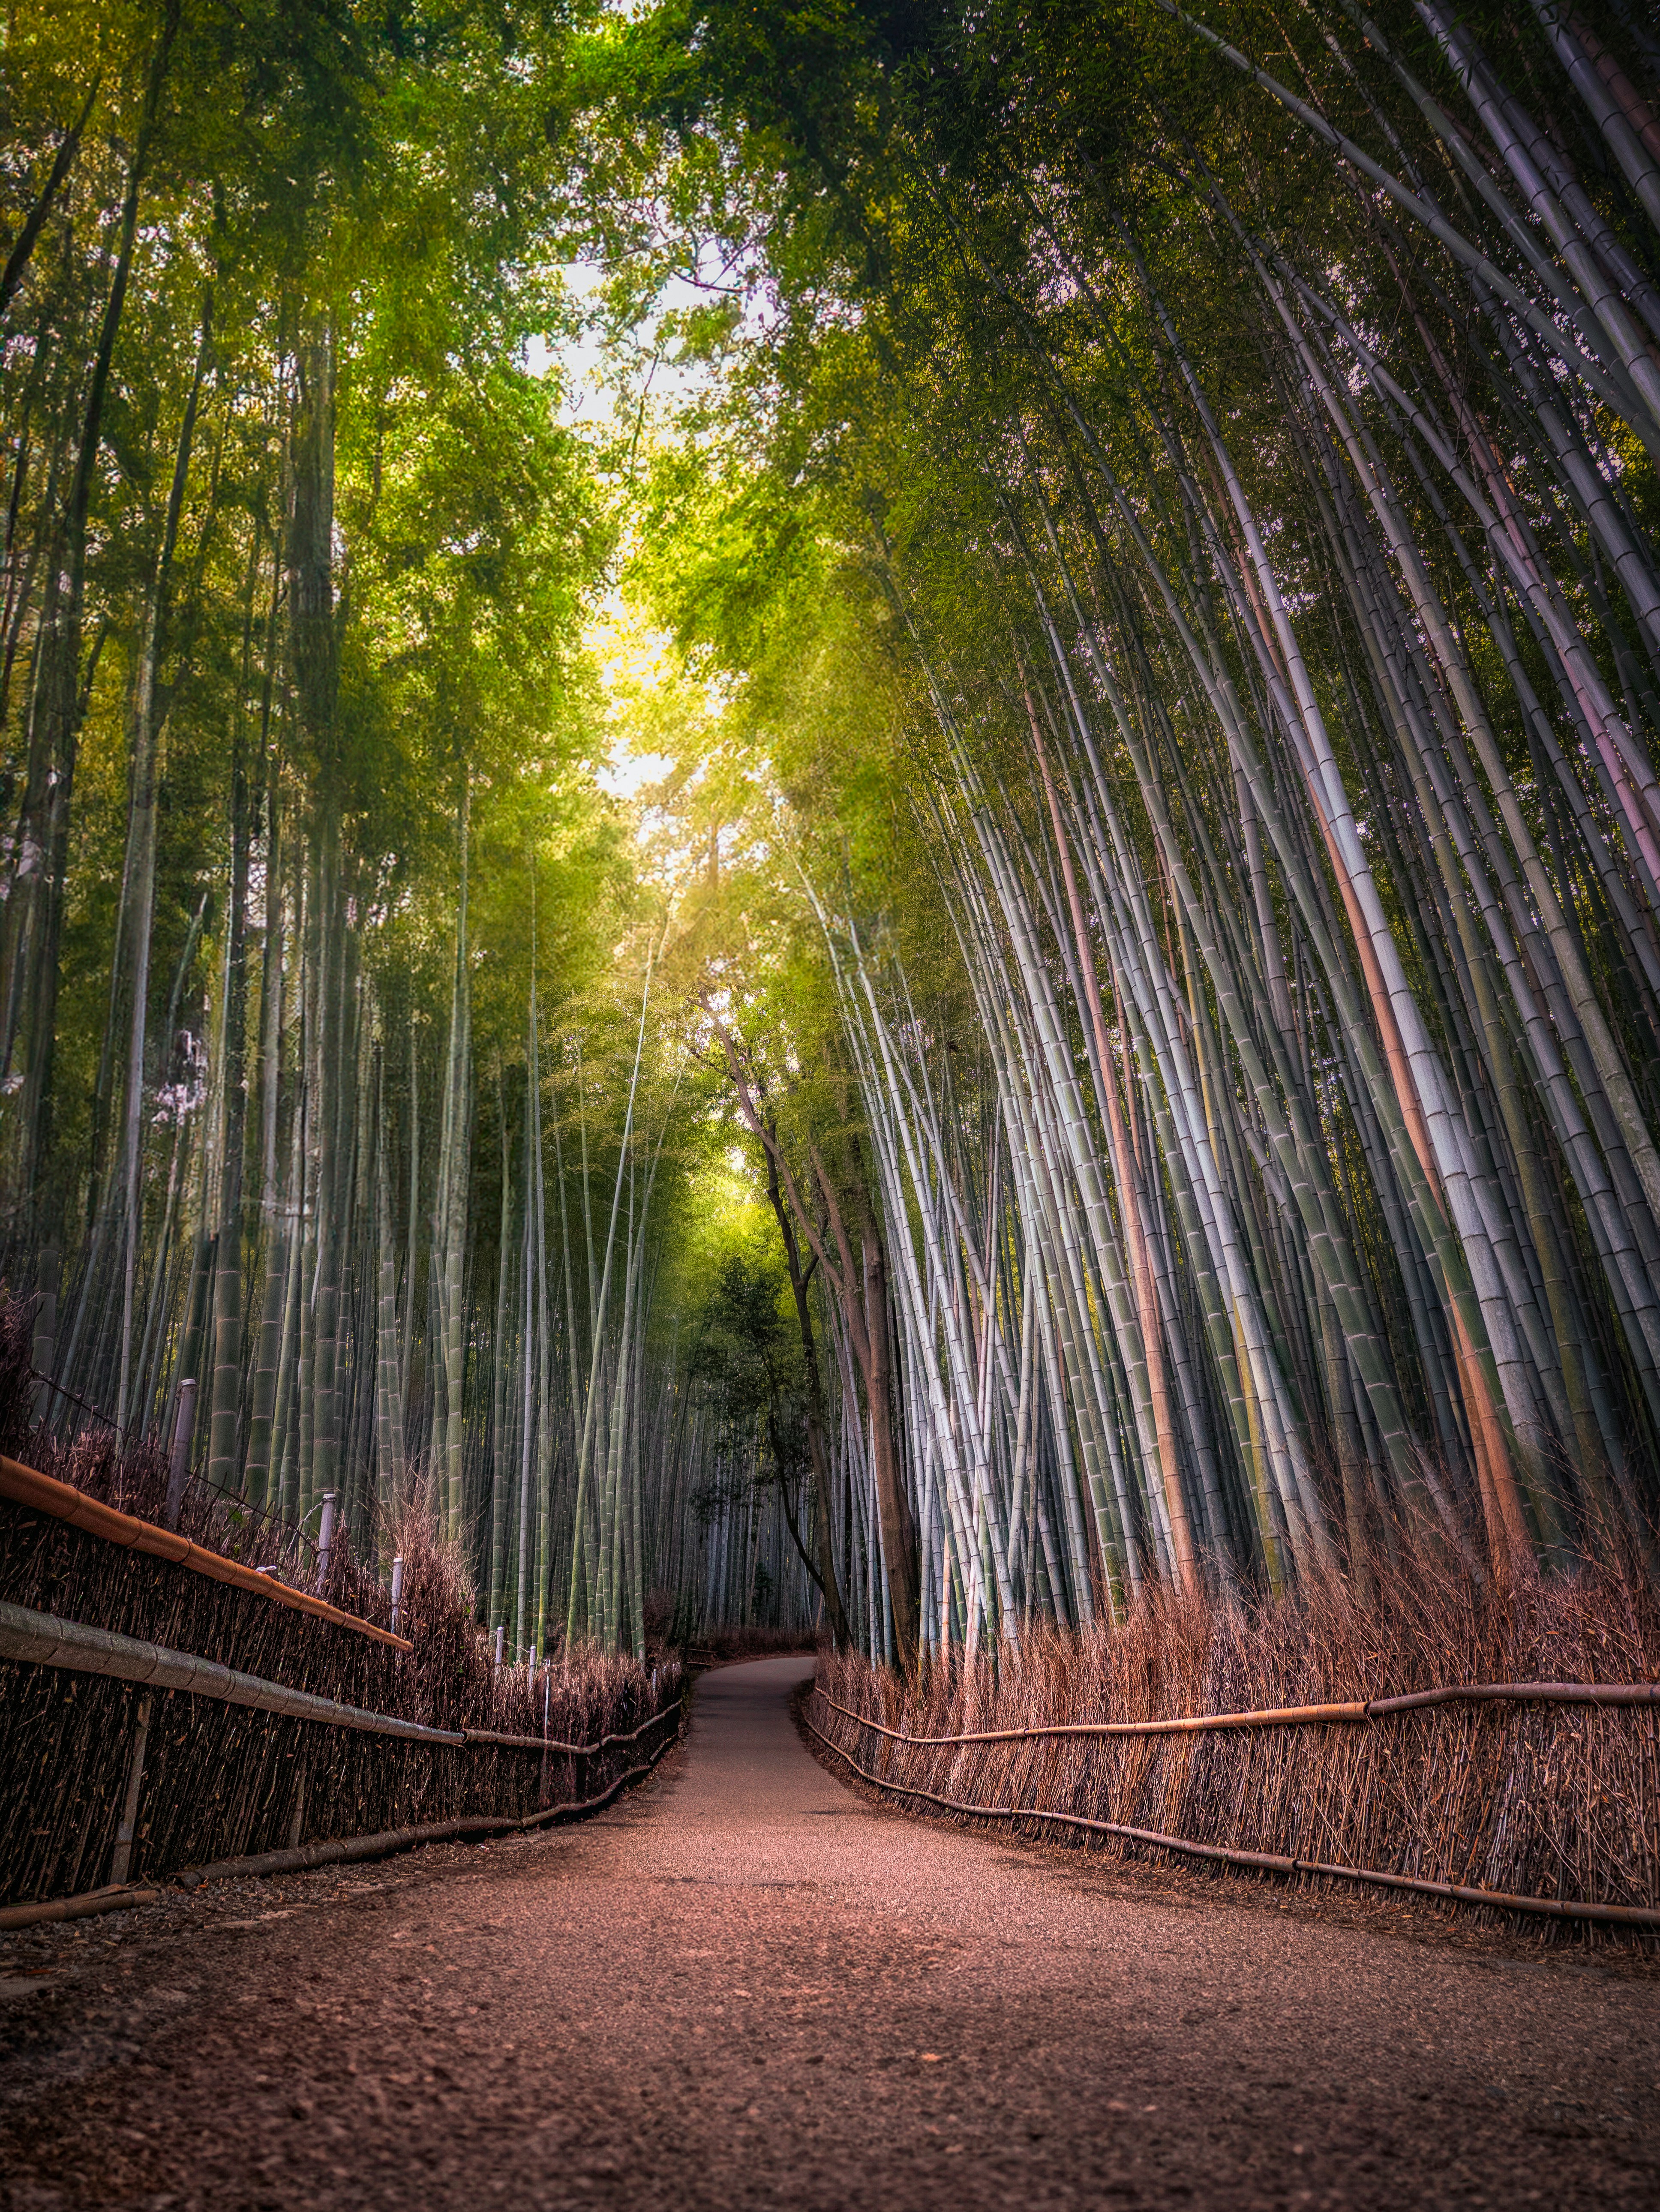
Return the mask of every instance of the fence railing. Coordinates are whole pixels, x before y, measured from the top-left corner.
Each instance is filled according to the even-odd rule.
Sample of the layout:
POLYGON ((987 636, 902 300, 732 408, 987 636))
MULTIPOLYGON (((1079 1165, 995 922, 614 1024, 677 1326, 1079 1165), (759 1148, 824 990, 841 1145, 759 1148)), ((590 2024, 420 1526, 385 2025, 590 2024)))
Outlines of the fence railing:
MULTIPOLYGON (((307 1617, 380 1648, 377 1664, 334 1668, 337 1686, 368 1688, 370 1698, 350 1701, 272 1677, 307 1661, 292 1641, 253 1636, 268 1662, 260 1673, 41 1607, 58 1567, 26 1592, 34 1606, 0 1599, 0 1660, 19 1663, 6 1716, 15 1800, 0 1812, 6 1894, 52 1901, 0 1906, 0 1928, 34 1917, 71 1917, 134 1901, 129 1875, 137 1856, 173 1873, 227 1847, 245 1856, 214 1862, 216 1870, 277 1871, 457 1836, 492 1832, 593 1810, 655 1762, 672 1737, 599 1790, 616 1758, 597 1771, 582 1796, 575 1765, 641 1742, 680 1715, 678 1698, 638 1725, 580 1742, 548 1731, 535 1735, 447 1725, 374 1708, 415 1683, 399 1662, 416 1650, 410 1639, 179 1533, 122 1511, 40 1471, 0 1456, 0 1504, 71 1528, 92 1557, 137 1553, 235 1591, 233 1606, 257 1598, 243 1627, 251 1633, 267 1607, 307 1617), (61 1701, 33 1668, 106 1679, 112 1687, 74 1704, 61 1701), (550 1806, 549 1760, 569 1762, 564 1802, 550 1806), (176 1695, 221 1717, 209 1725, 155 1700, 176 1695), (301 1844, 308 1809, 327 1841, 301 1844), (107 1866, 109 1883, 97 1893, 81 1886, 107 1866), (502 1758, 503 1766, 475 1765, 473 1753, 502 1758), (167 1778, 146 1784, 146 1759, 167 1778), (52 1830, 40 1825, 43 1790, 52 1830), (517 1754, 543 1761, 540 1778, 517 1754), (283 1850, 252 1850, 284 1838, 283 1850)), ((168 1599, 161 1608, 177 1627, 189 1616, 204 1630, 199 1604, 178 1613, 168 1599)), ((210 1647, 234 1660, 243 1629, 227 1648, 222 1620, 210 1647)))
POLYGON ((455 1747, 467 1741, 466 1732, 441 1729, 392 1715, 368 1711, 322 1696, 263 1680, 210 1659, 0 1601, 0 1656, 137 1683, 153 1690, 178 1691, 232 1705, 356 1730, 455 1747))
MULTIPOLYGON (((640 1740, 682 1714, 678 1698, 629 1731, 610 1731, 588 1743, 473 1729, 444 1729, 394 1715, 368 1711, 247 1674, 204 1657, 0 1601, 0 1658, 110 1678, 141 1686, 121 1812, 106 1888, 76 1899, 0 1909, 0 1928, 117 1908, 143 1899, 128 1884, 145 1768, 154 1692, 170 1692, 437 1750, 521 1751, 542 1757, 587 1758, 640 1740)), ((199 1875, 293 1870, 338 1859, 376 1856, 417 1843, 505 1830, 597 1808, 661 1756, 660 1748, 645 1765, 628 1770, 597 1796, 523 1814, 477 1814, 302 1847, 299 1840, 304 1793, 303 1770, 297 1786, 295 1814, 288 1848, 197 1869, 199 1875)))
MULTIPOLYGON (((1514 1893, 1492 1887, 1303 1856, 1209 1843, 1149 1827, 1035 1805, 1000 1805, 961 1799, 869 1767, 802 1711, 808 1732, 864 1781, 880 1791, 930 1805, 962 1818, 1056 1827, 1150 1846, 1187 1857, 1293 1876, 1321 1877, 1563 1920, 1660 1929, 1660 1907, 1514 1893)), ((1054 1740, 1195 1735, 1219 1731, 1379 1723, 1456 1705, 1548 1705, 1600 1708, 1660 1707, 1660 1683, 1508 1683, 1444 1686, 1393 1698, 1124 1722, 1069 1723, 928 1736, 896 1729, 832 1698, 817 1684, 809 1700, 909 1752, 1054 1740)))
POLYGON ((1215 1730, 1375 1721, 1457 1704, 1513 1703, 1561 1704, 1612 1707, 1660 1705, 1660 1683, 1618 1684, 1535 1682, 1441 1686, 1390 1698, 1120 1722, 1053 1723, 1025 1728, 925 1736, 895 1729, 831 1698, 820 1688, 816 1693, 826 1705, 885 1736, 911 1747, 924 1747, 1035 1741, 1050 1738, 1112 1738, 1202 1733, 1215 1730))
POLYGON ((70 1485, 0 1455, 0 1498, 57 1519, 118 1546, 155 1557, 222 1583, 259 1595, 270 1601, 301 1611, 407 1653, 412 1647, 407 1639, 335 1607, 315 1594, 283 1583, 270 1572, 248 1566, 186 1539, 175 1531, 142 1520, 106 1504, 70 1485))

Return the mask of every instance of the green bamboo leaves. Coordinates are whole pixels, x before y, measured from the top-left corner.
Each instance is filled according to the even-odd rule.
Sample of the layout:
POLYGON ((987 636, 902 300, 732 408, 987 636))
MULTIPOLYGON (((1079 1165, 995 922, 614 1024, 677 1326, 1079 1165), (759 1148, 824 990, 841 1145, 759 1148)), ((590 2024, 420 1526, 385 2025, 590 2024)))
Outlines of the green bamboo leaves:
POLYGON ((1646 1530, 1660 1498, 1654 1310, 1660 1285, 1660 559, 1656 551, 1655 117, 1630 55, 1560 9, 1478 32, 1431 0, 1383 27, 1353 5, 1273 28, 1287 62, 1256 67, 1256 42, 1159 0, 1178 42, 1144 41, 1088 82, 1035 25, 972 82, 942 46, 927 100, 895 78, 888 138, 863 155, 905 216, 879 269, 850 252, 841 280, 879 332, 865 416, 842 447, 862 488, 839 525, 860 540, 906 724, 902 851, 926 854, 929 889, 817 858, 813 905, 836 981, 892 1255, 926 1640, 944 1646, 1016 1635, 1032 1609, 1078 1621, 1123 1607, 1150 1578, 1291 1587, 1310 1572, 1351 1572, 1421 1515, 1453 1546, 1560 1565, 1646 1530), (929 898, 958 954, 971 1024, 946 985, 920 982, 929 898), (1216 128, 1187 105, 1179 68, 1210 52, 1225 88, 1216 128))

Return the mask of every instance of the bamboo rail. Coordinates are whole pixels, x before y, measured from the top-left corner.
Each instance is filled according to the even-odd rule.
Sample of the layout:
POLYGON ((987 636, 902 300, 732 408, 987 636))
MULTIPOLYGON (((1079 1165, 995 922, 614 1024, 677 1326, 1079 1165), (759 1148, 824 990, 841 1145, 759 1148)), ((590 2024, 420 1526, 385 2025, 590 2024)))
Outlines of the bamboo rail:
POLYGON ((251 1675, 204 1658, 6 1602, 0 1602, 0 1657, 89 1673, 210 1698, 222 1702, 362 1731, 454 1747, 465 1746, 465 1732, 439 1729, 394 1716, 373 1712, 251 1675))
POLYGON ((861 1765, 801 1714, 807 1731, 870 1785, 892 1794, 919 1799, 962 1816, 1010 1821, 1033 1820, 1134 1841, 1195 1857, 1293 1875, 1310 1875, 1440 1897, 1461 1902, 1573 1921, 1603 1922, 1640 1928, 1660 1928, 1660 1908, 1626 1906, 1519 1895, 1373 1869, 1205 1844, 1160 1832, 1037 1808, 996 1807, 963 1802, 879 1776, 861 1765))
MULTIPOLYGON (((549 1808, 526 1816, 474 1815, 357 1838, 342 1838, 185 1869, 170 1879, 178 1887, 201 1887, 210 1881, 262 1877, 385 1856, 432 1843, 497 1834, 574 1818, 603 1808, 629 1783, 650 1773, 672 1746, 665 1741, 642 1764, 626 1771, 604 1790, 587 1799, 549 1808)), ((0 1932, 46 1922, 79 1919, 156 1901, 164 1892, 145 1885, 114 1885, 76 1896, 0 1908, 0 1932)), ((672 1706, 654 1718, 659 1721, 678 1710, 672 1706)))
POLYGON ((1029 1728, 933 1736, 912 1735, 889 1727, 816 1691, 826 1705, 894 1741, 921 1747, 1078 1737, 1103 1738, 1195 1733, 1228 1729, 1364 1722, 1463 1702, 1559 1703, 1612 1707, 1660 1705, 1660 1683, 1614 1684, 1528 1683, 1443 1686, 1393 1698, 1130 1722, 1054 1723, 1029 1728))
POLYGON ((625 1733, 607 1734, 593 1744, 581 1745, 558 1740, 469 1729, 464 1731, 467 1743, 484 1743, 503 1747, 582 1755, 596 1753, 613 1744, 633 1742, 679 1708, 676 1705, 663 1708, 637 1729, 625 1733))
POLYGON ((408 1640, 331 1605, 310 1592, 301 1591, 192 1541, 168 1529, 128 1515, 90 1498, 75 1487, 0 1455, 0 1498, 67 1522, 104 1540, 185 1566, 187 1570, 263 1596, 406 1652, 414 1648, 408 1640))
POLYGON ((649 1773, 672 1746, 666 1741, 640 1765, 625 1771, 604 1790, 589 1798, 546 1808, 527 1815, 469 1815, 420 1826, 306 1845, 183 1869, 172 1878, 179 1886, 199 1885, 210 1881, 255 1877, 307 1870, 320 1866, 382 1856, 432 1843, 515 1832, 580 1816, 603 1808, 629 1782, 649 1773))
POLYGON ((608 1734, 590 1745, 475 1729, 446 1730, 390 1715, 377 1713, 250 1675, 198 1656, 0 1601, 0 1656, 120 1679, 330 1725, 449 1747, 483 1745, 578 1755, 594 1754, 612 1744, 632 1742, 680 1711, 678 1702, 662 1709, 632 1732, 608 1734))
MULTIPOLYGON (((446 1748, 483 1747, 587 1756, 637 1740, 682 1713, 678 1698, 629 1732, 610 1732, 589 1744, 477 1729, 448 1730, 358 1708, 248 1674, 198 1656, 0 1601, 0 1657, 123 1680, 332 1726, 446 1748)), ((598 1796, 525 1815, 466 1815, 422 1826, 271 1851, 195 1870, 194 1881, 286 1872, 346 1860, 375 1857, 429 1842, 520 1830, 599 1809, 629 1782, 651 1771, 670 1747, 667 1739, 641 1765, 627 1770, 598 1796)), ((0 1909, 0 1929, 114 1911, 160 1894, 120 1881, 82 1895, 0 1909)), ((135 1759, 129 1795, 135 1799, 143 1769, 142 1748, 135 1759)))
POLYGON ((0 1933, 45 1922, 67 1921, 100 1915, 155 1901, 163 1893, 151 1885, 118 1883, 75 1896, 0 1908, 0 1933))

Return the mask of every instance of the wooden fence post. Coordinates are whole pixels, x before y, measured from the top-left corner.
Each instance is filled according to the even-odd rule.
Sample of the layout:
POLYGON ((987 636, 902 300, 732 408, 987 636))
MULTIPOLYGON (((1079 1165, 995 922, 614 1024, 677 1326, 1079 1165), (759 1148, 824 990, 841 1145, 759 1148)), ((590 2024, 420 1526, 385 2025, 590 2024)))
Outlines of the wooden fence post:
POLYGON ((330 1491, 323 1495, 319 1540, 316 1586, 320 1591, 327 1577, 336 1518, 337 1493, 330 1491))
POLYGON ((151 1695, 146 1691, 137 1700, 136 1725, 121 1819, 110 1865, 109 1879, 112 1885, 125 1883, 129 1875, 141 1787, 143 1776, 149 1725, 152 1709, 151 1695))
POLYGON ((171 1443, 169 1473, 164 1517, 168 1528, 177 1528, 180 1516, 188 1472, 197 1384, 194 1378, 184 1378, 178 1386, 173 1435, 171 1443))
POLYGON ((304 1824, 307 1778, 307 1753, 302 1747, 296 1762, 295 1790, 287 1837, 287 1848, 292 1850, 299 1847, 304 1824))

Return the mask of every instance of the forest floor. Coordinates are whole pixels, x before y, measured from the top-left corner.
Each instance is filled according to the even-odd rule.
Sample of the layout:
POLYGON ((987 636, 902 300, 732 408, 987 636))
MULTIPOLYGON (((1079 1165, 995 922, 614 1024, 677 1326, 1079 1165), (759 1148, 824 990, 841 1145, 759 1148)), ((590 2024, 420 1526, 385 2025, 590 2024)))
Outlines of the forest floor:
POLYGON ((812 1663, 802 1656, 723 1668, 702 1679, 690 1738, 645 1785, 587 1824, 516 1843, 438 1848, 371 1866, 216 1887, 120 1915, 0 1938, 0 2204, 9 2212, 138 2207, 198 2212, 344 2208, 800 2207, 817 2212, 980 2207, 1651 2205, 1660 2199, 1660 1961, 1632 1948, 1535 1941, 1416 1908, 1098 1860, 911 1820, 850 1790, 810 1755, 792 1720, 788 1694, 812 1663))

